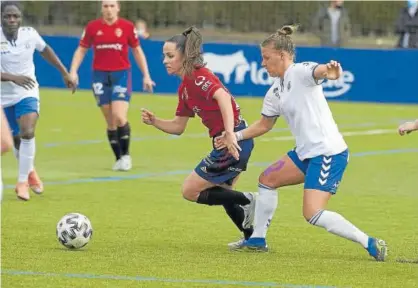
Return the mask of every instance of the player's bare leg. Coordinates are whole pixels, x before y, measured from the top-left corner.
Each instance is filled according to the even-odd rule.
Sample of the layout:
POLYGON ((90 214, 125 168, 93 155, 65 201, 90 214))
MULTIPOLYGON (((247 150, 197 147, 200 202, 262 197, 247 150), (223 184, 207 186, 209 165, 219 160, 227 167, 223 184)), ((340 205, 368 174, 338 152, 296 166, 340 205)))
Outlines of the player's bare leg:
POLYGON ((368 251, 370 255, 378 261, 384 261, 387 255, 387 247, 385 241, 370 237, 360 230, 340 214, 329 210, 325 210, 328 202, 332 194, 327 192, 313 189, 304 189, 303 208, 303 214, 305 218, 310 224, 324 228, 329 232, 333 234, 360 244, 368 251))
POLYGON ((121 151, 121 170, 125 171, 129 171, 132 167, 132 160, 129 151, 130 139, 131 131, 130 126, 128 120, 128 116, 129 102, 121 100, 119 101, 111 101, 111 108, 112 118, 117 127, 118 139, 121 151))
POLYGON ((277 208, 278 202, 278 192, 276 189, 281 187, 299 184, 304 182, 304 175, 288 156, 284 155, 281 159, 270 166, 259 176, 259 194, 255 206, 255 210, 254 231, 251 237, 236 249, 246 248, 258 251, 268 251, 266 240, 267 231, 277 208))
POLYGON ((105 119, 107 126, 107 132, 108 140, 116 159, 116 161, 112 169, 116 171, 120 170, 121 168, 121 151, 118 136, 116 121, 113 119, 111 105, 109 104, 105 104, 100 107, 103 115, 105 119))
MULTIPOLYGON (((38 114, 34 112, 23 115, 19 120, 20 136, 21 140, 19 150, 19 171, 18 182, 15 190, 19 199, 24 200, 29 200, 29 174, 34 170, 35 146, 35 129, 38 117, 38 114)), ((43 191, 43 185, 38 176, 37 182, 33 183, 35 188, 39 191, 43 191)))

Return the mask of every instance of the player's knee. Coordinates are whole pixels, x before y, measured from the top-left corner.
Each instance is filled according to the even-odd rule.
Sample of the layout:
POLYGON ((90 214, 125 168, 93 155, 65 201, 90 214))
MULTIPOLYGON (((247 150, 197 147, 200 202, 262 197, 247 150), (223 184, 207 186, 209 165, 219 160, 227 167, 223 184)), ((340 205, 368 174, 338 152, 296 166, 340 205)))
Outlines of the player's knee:
POLYGON ((23 139, 31 139, 35 137, 35 129, 32 127, 25 127, 21 129, 20 136, 23 139))
POLYGON ((268 187, 275 188, 277 188, 281 186, 277 184, 277 179, 275 179, 269 174, 264 172, 260 174, 259 179, 259 183, 268 187))
POLYGON ((125 115, 121 115, 117 113, 116 113, 112 115, 113 122, 116 126, 121 127, 125 125, 126 125, 127 121, 127 116, 125 115))
POLYGON ((311 223, 312 224, 310 221, 320 210, 321 209, 316 209, 312 207, 308 207, 304 206, 303 209, 303 216, 307 222, 311 223))
POLYGON ((191 189, 191 187, 188 187, 187 183, 186 185, 183 185, 182 190, 182 194, 183 198, 189 201, 196 202, 199 195, 200 194, 196 192, 195 189, 191 189))

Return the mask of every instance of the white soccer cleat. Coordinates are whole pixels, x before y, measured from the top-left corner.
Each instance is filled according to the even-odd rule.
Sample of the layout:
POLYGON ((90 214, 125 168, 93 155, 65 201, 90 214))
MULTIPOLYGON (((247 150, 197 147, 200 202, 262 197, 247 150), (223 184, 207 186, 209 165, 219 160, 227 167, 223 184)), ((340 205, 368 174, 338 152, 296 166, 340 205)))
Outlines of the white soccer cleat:
POLYGON ((121 170, 122 160, 123 159, 118 159, 115 163, 112 168, 113 171, 119 171, 121 170))
POLYGON ((251 228, 252 224, 253 224, 255 211, 255 206, 256 198, 254 194, 250 193, 244 193, 246 197, 250 200, 250 203, 241 207, 243 208, 244 212, 244 219, 242 225, 244 229, 248 229, 251 228))
POLYGON ((243 236, 242 238, 235 242, 228 243, 228 248, 231 250, 237 250, 241 249, 245 240, 245 239, 243 236))
POLYGON ((122 171, 129 171, 132 167, 132 160, 130 155, 126 155, 122 156, 121 160, 121 164, 120 169, 122 171))

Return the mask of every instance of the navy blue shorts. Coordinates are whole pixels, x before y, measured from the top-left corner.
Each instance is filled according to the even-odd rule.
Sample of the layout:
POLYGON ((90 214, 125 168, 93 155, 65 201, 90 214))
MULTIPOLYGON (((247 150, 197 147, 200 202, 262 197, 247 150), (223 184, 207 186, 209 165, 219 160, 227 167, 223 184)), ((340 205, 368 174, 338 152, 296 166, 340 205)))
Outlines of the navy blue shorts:
MULTIPOLYGON (((243 171, 246 171, 247 167, 254 145, 254 139, 246 139, 238 142, 242 150, 239 154, 239 159, 238 161, 229 154, 227 149, 217 150, 214 148, 207 157, 202 160, 196 167, 194 171, 204 179, 214 184, 219 185, 223 184, 232 185, 233 180, 243 171)), ((236 132, 245 129, 247 126, 244 120, 233 130, 236 132)))
POLYGON ((131 74, 130 70, 126 70, 114 71, 111 72, 107 71, 99 71, 95 70, 93 73, 93 78, 92 89, 98 106, 109 104, 114 101, 125 101, 129 102, 131 97, 131 74))

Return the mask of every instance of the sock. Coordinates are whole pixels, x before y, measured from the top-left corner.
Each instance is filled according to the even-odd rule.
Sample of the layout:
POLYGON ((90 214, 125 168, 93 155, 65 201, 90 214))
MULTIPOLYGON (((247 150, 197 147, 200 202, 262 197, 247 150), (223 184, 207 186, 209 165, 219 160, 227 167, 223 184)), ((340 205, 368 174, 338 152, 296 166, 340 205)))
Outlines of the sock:
POLYGON ((118 138, 118 134, 117 130, 107 130, 107 133, 108 139, 114 154, 116 158, 116 160, 119 160, 121 157, 121 151, 119 142, 118 138))
POLYGON ((122 155, 129 155, 129 151, 130 137, 131 131, 130 126, 128 121, 124 126, 120 127, 117 128, 118 136, 121 152, 122 155))
POLYGON ((13 153, 16 159, 19 160, 19 150, 14 147, 13 148, 13 153))
POLYGON ((328 232, 361 244, 364 248, 368 248, 368 241, 369 237, 365 233, 360 230, 347 220, 341 215, 335 212, 325 210, 321 210, 309 220, 310 224, 321 227, 325 228, 328 232))
POLYGON ((256 201, 255 205, 254 228, 254 232, 250 238, 266 238, 267 231, 278 205, 278 191, 271 188, 260 183, 259 186, 259 194, 256 201))
POLYGON ((242 205, 246 205, 250 203, 250 201, 244 193, 232 190, 217 186, 215 186, 204 190, 200 193, 196 203, 210 205, 231 205, 235 204, 242 205))
POLYGON ((33 139, 21 139, 21 141, 19 151, 19 171, 18 182, 27 182, 29 173, 34 169, 35 147, 35 138, 31 138, 33 139))
POLYGON ((243 229, 242 224, 244 220, 244 212, 241 206, 240 206, 236 204, 227 204, 223 205, 225 210, 230 218, 241 232, 243 232, 245 239, 247 239, 251 236, 253 232, 253 228, 243 229))

